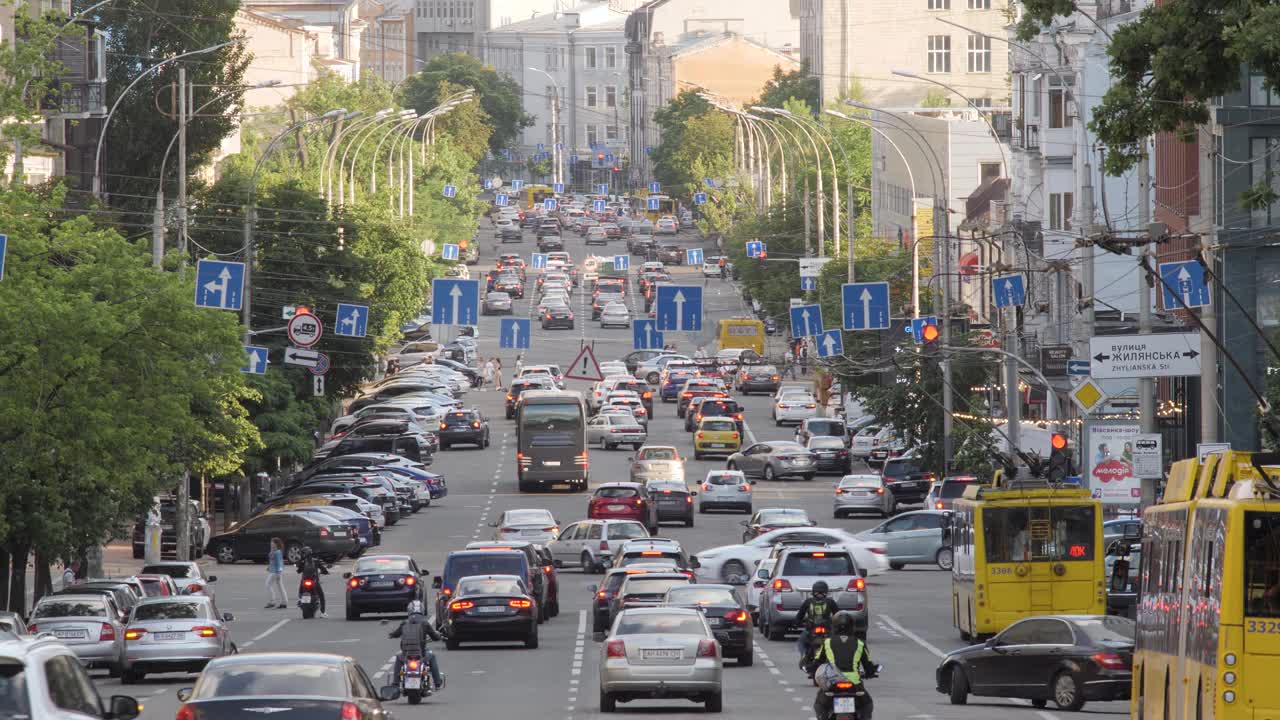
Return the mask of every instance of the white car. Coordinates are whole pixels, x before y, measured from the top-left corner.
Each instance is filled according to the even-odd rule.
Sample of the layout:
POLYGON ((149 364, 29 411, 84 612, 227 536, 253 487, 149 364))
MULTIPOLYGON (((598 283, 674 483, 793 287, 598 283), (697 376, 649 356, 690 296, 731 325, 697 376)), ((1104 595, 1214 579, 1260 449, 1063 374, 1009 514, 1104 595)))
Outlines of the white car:
POLYGON ((628 380, 633 379, 628 372, 625 363, 620 361, 606 361, 600 363, 601 374, 606 378, 613 376, 627 376, 628 380))
POLYGON ((402 369, 420 363, 429 358, 434 358, 439 353, 439 345, 432 341, 407 342, 397 353, 395 357, 402 369))
POLYGON ((634 391, 612 391, 604 399, 602 407, 622 407, 630 410, 637 420, 647 428, 649 417, 642 400, 634 391))
POLYGON ((720 268, 718 262, 719 257, 706 257, 702 265, 702 274, 706 277, 720 277, 720 268))
POLYGON ((635 378, 626 373, 624 367, 622 372, 608 372, 602 363, 601 368, 604 379, 596 383, 587 399, 589 405, 595 410, 599 410, 603 405, 608 395, 619 382, 634 382, 635 378))
POLYGON ((678 234, 679 228, 679 223, 674 217, 665 217, 658 220, 655 226, 655 235, 674 235, 678 234))
POLYGON ((794 422, 799 423, 806 419, 818 417, 817 400, 809 393, 785 393, 774 402, 773 417, 776 425, 780 426, 787 422, 794 422))
POLYGON ((674 354, 666 354, 654 357, 640 364, 634 374, 637 378, 642 379, 652 385, 657 385, 663 370, 672 361, 683 361, 692 362, 692 358, 686 355, 674 354))
POLYGON ((734 581, 742 583, 754 574, 761 561, 768 557, 773 546, 780 542, 809 542, 843 548, 852 552, 859 567, 866 569, 870 577, 888 571, 887 543, 861 539, 842 529, 811 527, 790 527, 771 531, 740 544, 715 547, 696 553, 700 565, 695 571, 698 582, 715 583, 734 581))
POLYGON ((615 302, 608 305, 602 310, 600 317, 600 325, 602 328, 607 327, 620 327, 629 328, 631 324, 631 316, 629 310, 624 304, 615 302))
POLYGON ((637 451, 647 440, 647 432, 644 425, 630 413, 616 412, 604 412, 588 420, 586 430, 587 445, 598 444, 605 450, 614 449, 620 445, 629 444, 637 451))
POLYGON ((851 441, 851 457, 866 459, 881 443, 886 441, 894 435, 893 427, 876 424, 866 426, 855 433, 851 441))
POLYGON ((493 541, 518 541, 543 544, 554 540, 559 533, 559 526, 553 515, 549 510, 539 508, 510 509, 501 513, 497 521, 490 524, 495 528, 493 541))

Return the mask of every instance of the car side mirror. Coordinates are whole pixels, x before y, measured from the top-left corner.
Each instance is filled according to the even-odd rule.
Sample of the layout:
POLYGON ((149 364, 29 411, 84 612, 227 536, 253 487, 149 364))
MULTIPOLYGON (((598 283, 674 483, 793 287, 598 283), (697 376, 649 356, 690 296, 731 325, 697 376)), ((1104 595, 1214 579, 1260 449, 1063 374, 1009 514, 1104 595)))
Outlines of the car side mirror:
POLYGON ((598 586, 593 584, 594 585, 589 585, 587 589, 593 595, 597 593, 598 591, 598 586))
POLYGON ((349 579, 353 576, 351 572, 344 572, 341 576, 345 579, 349 579))
POLYGON ((114 720, 132 720, 140 715, 140 706, 137 700, 133 697, 122 695, 115 695, 110 698, 108 717, 114 720))
POLYGON ((997 648, 999 645, 998 639, 996 637, 992 637, 987 639, 984 643, 985 648, 993 649, 997 648))
POLYGON ((184 687, 186 688, 181 688, 176 691, 176 697, 181 702, 186 702, 193 694, 193 687, 184 687))
POLYGON ((430 575, 430 571, 426 569, 420 569, 419 571, 419 575, 425 577, 430 575))
POLYGON ((750 524, 748 520, 743 520, 739 522, 739 525, 745 527, 750 527, 750 524))
POLYGON ((225 622, 233 622, 235 619, 233 614, 229 612, 224 612, 222 615, 222 620, 225 622))
POLYGON ((1128 577, 1130 565, 1130 561, 1123 558, 1116 560, 1113 566, 1110 581, 1110 589, 1115 592, 1123 592, 1126 588, 1128 584, 1128 577))
POLYGON ((443 588, 442 578, 437 576, 437 577, 433 578, 432 584, 432 588, 438 590, 443 588))
POLYGON ((378 695, 380 700, 389 702, 397 700, 401 695, 399 687, 395 685, 387 685, 379 688, 378 695))
POLYGON ((210 575, 206 580, 207 583, 212 583, 217 582, 218 578, 216 576, 210 575))

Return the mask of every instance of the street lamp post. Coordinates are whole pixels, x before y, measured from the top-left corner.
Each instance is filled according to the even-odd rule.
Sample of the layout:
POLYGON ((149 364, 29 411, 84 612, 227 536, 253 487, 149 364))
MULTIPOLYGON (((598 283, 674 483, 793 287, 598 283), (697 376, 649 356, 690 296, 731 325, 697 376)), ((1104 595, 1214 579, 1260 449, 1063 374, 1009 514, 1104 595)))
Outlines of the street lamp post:
MULTIPOLYGON (((750 110, 771 114, 791 120, 801 131, 809 141, 815 156, 815 164, 817 179, 817 222, 816 227, 818 244, 817 251, 819 256, 825 256, 825 195, 821 153, 818 148, 818 144, 810 130, 790 113, 784 109, 758 106, 752 106, 750 110)), ((835 215, 839 214, 838 178, 833 177, 834 203, 835 215)), ((839 225, 837 221, 834 231, 834 242, 838 252, 839 240, 839 225)), ((835 169, 834 156, 826 146, 833 170, 835 169)), ((822 139, 824 146, 826 145, 825 139, 822 139)))
POLYGON ((560 141, 558 129, 558 125, 561 90, 558 82, 547 70, 529 67, 526 69, 545 75, 553 84, 555 96, 552 103, 551 130, 553 169, 553 183, 563 183, 562 175, 560 141))
MULTIPOLYGON (((333 167, 337 157, 337 150, 343 138, 363 128, 394 111, 391 107, 376 112, 370 116, 350 123, 338 130, 328 144, 325 157, 320 166, 320 176, 321 196, 331 208, 334 204, 333 181, 333 167)), ((349 114, 346 119, 352 119, 359 111, 349 114)), ((342 192, 340 176, 340 193, 342 192)))

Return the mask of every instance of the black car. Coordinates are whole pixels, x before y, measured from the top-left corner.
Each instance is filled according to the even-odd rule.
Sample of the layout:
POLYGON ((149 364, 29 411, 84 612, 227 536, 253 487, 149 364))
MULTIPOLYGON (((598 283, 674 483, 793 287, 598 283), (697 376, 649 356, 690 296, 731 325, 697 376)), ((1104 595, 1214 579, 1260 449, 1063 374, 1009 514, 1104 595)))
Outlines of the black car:
POLYGON ((751 365, 740 367, 735 379, 736 390, 747 396, 753 392, 775 394, 780 386, 781 376, 777 368, 771 365, 751 365))
POLYGON ((440 422, 439 430, 440 442, 442 449, 447 449, 458 443, 473 444, 480 448, 488 448, 490 441, 490 432, 488 420, 479 409, 470 409, 450 412, 444 415, 440 422))
POLYGON ((551 234, 542 236, 538 239, 537 244, 539 251, 544 253, 554 251, 559 251, 564 249, 563 240, 559 234, 551 234))
POLYGON ((523 642, 526 648, 538 648, 539 605, 520 576, 504 574, 496 575, 470 576, 460 580, 444 614, 443 622, 447 649, 456 650, 465 641, 515 640, 523 642))
POLYGON ((431 464, 433 448, 436 443, 426 437, 424 433, 415 431, 406 427, 403 431, 384 434, 356 437, 344 437, 329 453, 329 457, 337 457, 348 454, 375 452, 389 452, 423 464, 431 464))
POLYGON ((665 265, 682 265, 685 259, 685 250, 681 246, 670 244, 663 244, 658 246, 657 251, 657 260, 661 262, 665 265))
POLYGON ((525 295, 525 290, 524 283, 516 275, 506 275, 498 277, 493 286, 494 291, 506 293, 512 297, 516 298, 523 299, 525 295))
POLYGON ((524 553, 529 570, 524 579, 526 585, 538 601, 539 611, 539 623, 559 614, 558 591, 558 583, 554 582, 549 574, 543 567, 542 546, 527 541, 511 540, 502 541, 480 541, 468 543, 464 549, 471 550, 512 550, 524 553))
POLYGON ((539 222, 535 232, 537 238, 540 239, 548 235, 560 235, 560 227, 558 221, 551 219, 544 219, 539 222))
POLYGON ((983 644, 956 650, 944 656, 936 671, 936 690, 949 697, 952 704, 965 704, 969 695, 1027 699, 1035 708, 1043 708, 1051 700, 1062 710, 1077 711, 1088 701, 1126 700, 1130 699, 1135 631, 1135 622, 1127 618, 1107 615, 1033 616, 1017 622, 983 644))
POLYGON ((335 518, 326 522, 316 514, 286 511, 258 516, 229 531, 215 535, 208 544, 207 553, 215 558, 219 564, 232 563, 241 560, 266 560, 271 548, 271 539, 279 536, 285 543, 284 554, 287 562, 296 563, 302 558, 302 547, 310 547, 316 555, 329 562, 358 552, 359 544, 355 533, 349 525, 335 518))
POLYGON ((725 398, 707 397, 692 398, 685 415, 684 425, 686 432, 694 432, 704 417, 723 417, 735 420, 739 433, 744 432, 744 410, 735 400, 725 398))
POLYGON ((656 506, 657 522, 670 521, 682 521, 687 528, 694 525, 695 508, 693 499, 696 493, 688 488, 682 481, 661 481, 655 480, 647 483, 647 489, 656 506))
MULTIPOLYGON (((444 629, 444 618, 448 611, 448 604, 457 590, 457 584, 462 578, 484 575, 511 575, 521 578, 532 578, 537 567, 531 567, 528 554, 521 550, 507 547, 492 547, 449 552, 440 575, 433 578, 432 586, 436 591, 434 621, 438 628, 444 629)), ((539 596, 539 590, 535 587, 532 592, 536 600, 539 596)))
POLYGON ((921 458, 913 456, 888 459, 881 472, 886 486, 893 495, 895 505, 922 504, 932 484, 936 477, 935 473, 922 469, 921 458))
POLYGON ((422 601, 425 597, 424 584, 421 579, 428 572, 419 569, 414 560, 406 555, 380 555, 359 558, 352 571, 343 573, 346 586, 346 620, 356 620, 364 613, 405 612, 408 603, 415 600, 422 601))
POLYGON ((571 310, 566 306, 560 305, 548 307, 542 316, 541 325, 542 329, 550 329, 559 328, 572 330, 575 326, 574 316, 571 310))
POLYGON ((850 452, 841 438, 828 436, 811 436, 806 446, 814 456, 816 468, 819 473, 828 472, 842 475, 850 473, 852 468, 850 452))
POLYGON ((751 666, 753 662, 753 652, 754 644, 752 616, 738 586, 717 584, 696 584, 685 586, 676 586, 667 591, 664 605, 672 607, 685 607, 701 611, 722 649, 723 658, 734 657, 739 666, 751 666))
POLYGON ((391 716, 380 703, 399 698, 399 688, 392 684, 376 690, 365 670, 350 657, 318 653, 259 652, 227 655, 210 661, 205 667, 196 686, 179 689, 176 696, 183 704, 176 715, 180 718, 196 718, 212 720, 217 718, 268 717, 283 710, 296 717, 317 718, 359 718, 363 720, 385 720, 391 716))
POLYGON ((506 419, 513 419, 515 414, 520 395, 527 390, 550 389, 545 381, 538 379, 517 379, 512 381, 508 387, 505 402, 505 415, 506 419))
POLYGON ((776 320, 771 317, 766 317, 763 321, 765 331, 767 335, 776 335, 779 331, 779 327, 776 320))

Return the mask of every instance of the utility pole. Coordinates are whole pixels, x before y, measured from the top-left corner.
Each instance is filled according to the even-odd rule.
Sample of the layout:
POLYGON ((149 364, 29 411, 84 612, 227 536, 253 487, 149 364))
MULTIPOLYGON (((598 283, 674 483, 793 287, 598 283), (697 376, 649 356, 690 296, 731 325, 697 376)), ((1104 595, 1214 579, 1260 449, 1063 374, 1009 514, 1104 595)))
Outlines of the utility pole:
POLYGON ((1213 302, 1213 282, 1208 278, 1216 272, 1211 248, 1213 239, 1208 235, 1201 235, 1201 253, 1205 264, 1215 272, 1206 274, 1206 282, 1209 289, 1210 304, 1201 309, 1200 322, 1202 329, 1201 334, 1201 355, 1202 367, 1200 379, 1200 441, 1204 443, 1218 442, 1218 375, 1217 371, 1218 359, 1218 348, 1210 338, 1218 334, 1216 311, 1213 302))
POLYGON ((562 182, 561 167, 561 158, 560 154, 558 132, 560 101, 560 90, 558 84, 553 84, 555 95, 552 106, 552 125, 551 129, 552 149, 552 157, 554 165, 553 174, 553 183, 558 183, 562 182))
POLYGON ((856 208, 854 204, 854 195, 852 183, 847 183, 847 282, 851 283, 855 282, 855 263, 854 230, 856 218, 856 208))
POLYGON ((165 240, 164 211, 164 201, 163 180, 161 180, 160 187, 157 191, 155 206, 153 210, 152 244, 152 253, 153 267, 161 270, 165 240))
MULTIPOLYGON (((1144 336, 1152 333, 1151 298, 1151 289, 1144 268, 1146 257, 1155 257, 1155 249, 1150 236, 1151 217, 1150 212, 1150 184, 1149 157, 1147 151, 1147 142, 1144 138, 1142 158, 1139 167, 1139 223, 1141 230, 1147 234, 1148 242, 1144 245, 1140 254, 1139 264, 1137 296, 1139 304, 1139 333, 1144 336)), ((1155 411, 1155 391, 1153 378, 1140 378, 1138 384, 1139 404, 1142 432, 1147 433, 1156 432, 1155 411)))
POLYGON ((805 257, 813 257, 810 242, 810 201, 809 182, 806 176, 804 184, 804 201, 803 208, 805 253, 805 257))
MULTIPOLYGON (((179 117, 178 164, 178 190, 177 203, 178 234, 177 241, 181 266, 185 267, 187 248, 187 206, 186 183, 187 170, 186 131, 188 116, 188 91, 185 67, 180 65, 178 69, 178 113, 179 117)), ((189 510, 190 472, 184 468, 180 476, 177 492, 177 504, 175 517, 176 557, 179 561, 187 561, 191 560, 190 535, 189 531, 191 520, 189 510)))
MULTIPOLYGON (((940 249, 935 249, 935 255, 941 255, 940 272, 934 274, 941 279, 940 337, 943 347, 949 347, 951 343, 951 277, 949 216, 945 198, 935 199, 934 212, 934 241, 936 247, 940 242, 940 249)), ((942 361, 943 383, 943 417, 944 477, 949 471, 954 449, 953 440, 953 424, 954 394, 952 388, 952 368, 949 356, 942 361)), ((1015 383, 1017 367, 1014 363, 1015 383)), ((852 257, 852 245, 850 245, 850 257, 852 257)), ((916 237, 917 244, 921 238, 916 237)))

